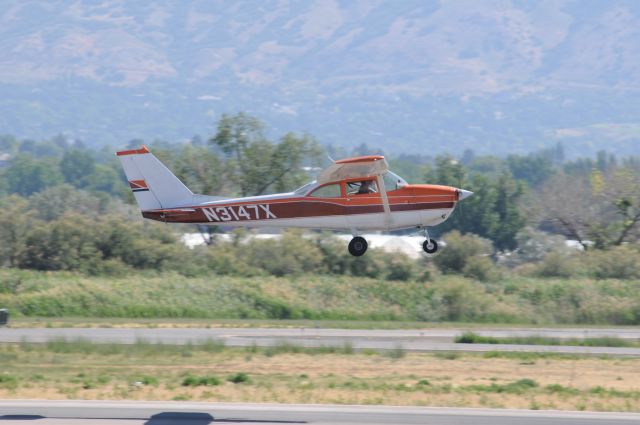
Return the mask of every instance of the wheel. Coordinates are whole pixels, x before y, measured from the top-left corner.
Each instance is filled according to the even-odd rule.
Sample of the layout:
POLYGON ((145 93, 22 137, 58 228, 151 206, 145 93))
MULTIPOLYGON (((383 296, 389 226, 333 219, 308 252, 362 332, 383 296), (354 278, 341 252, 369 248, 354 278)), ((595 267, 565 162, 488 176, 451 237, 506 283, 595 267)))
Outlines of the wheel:
POLYGON ((368 247, 367 241, 363 237, 357 236, 350 241, 348 247, 349 253, 354 256, 358 257, 363 255, 366 251, 368 247))
POLYGON ((423 249, 426 253, 431 254, 435 253, 438 249, 438 245, 435 239, 428 239, 423 242, 423 249))

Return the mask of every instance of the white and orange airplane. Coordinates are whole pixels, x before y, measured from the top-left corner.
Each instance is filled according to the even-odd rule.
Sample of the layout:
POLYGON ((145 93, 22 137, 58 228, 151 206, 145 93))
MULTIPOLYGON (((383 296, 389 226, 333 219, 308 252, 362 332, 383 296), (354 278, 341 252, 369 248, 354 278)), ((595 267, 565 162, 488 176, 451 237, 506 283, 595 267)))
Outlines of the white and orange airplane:
POLYGON ((388 165, 383 156, 364 156, 338 160, 320 174, 316 181, 307 184, 292 192, 251 197, 231 198, 194 194, 144 146, 139 149, 117 152, 136 200, 145 218, 166 222, 251 227, 266 227, 324 229, 350 231, 353 237, 348 246, 349 252, 355 256, 362 256, 368 248, 367 242, 359 233, 367 231, 386 231, 416 227, 425 234, 423 248, 426 253, 435 253, 438 248, 437 242, 429 237, 427 228, 442 223, 450 216, 458 202, 470 196, 472 192, 448 186, 417 184, 408 184, 405 180, 388 170, 388 165))

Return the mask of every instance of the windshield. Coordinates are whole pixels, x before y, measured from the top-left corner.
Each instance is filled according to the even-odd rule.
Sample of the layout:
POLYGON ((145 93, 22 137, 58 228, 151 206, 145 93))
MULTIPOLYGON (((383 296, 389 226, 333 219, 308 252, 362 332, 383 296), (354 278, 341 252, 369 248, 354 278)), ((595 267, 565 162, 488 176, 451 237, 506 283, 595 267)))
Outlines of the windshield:
POLYGON ((396 190, 407 185, 408 184, 405 180, 394 173, 388 170, 383 176, 386 191, 391 191, 396 190))
POLYGON ((294 191, 294 194, 297 195, 302 196, 300 195, 305 195, 316 185, 316 181, 312 181, 312 182, 306 184, 299 188, 294 191))

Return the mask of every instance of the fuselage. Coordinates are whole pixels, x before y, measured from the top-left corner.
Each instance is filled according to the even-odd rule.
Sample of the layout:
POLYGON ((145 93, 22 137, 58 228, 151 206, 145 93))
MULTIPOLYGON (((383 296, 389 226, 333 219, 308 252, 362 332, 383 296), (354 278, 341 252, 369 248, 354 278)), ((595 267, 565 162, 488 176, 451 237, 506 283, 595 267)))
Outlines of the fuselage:
POLYGON ((345 230, 393 230, 414 227, 426 227, 436 225, 446 220, 453 211, 458 201, 462 200, 467 192, 453 187, 436 185, 405 185, 382 192, 356 194, 349 191, 349 183, 356 183, 363 178, 359 178, 320 185, 312 185, 306 190, 288 193, 218 200, 166 209, 147 210, 142 212, 145 218, 166 222, 249 227, 276 227, 345 230), (384 194, 388 200, 388 208, 385 208, 384 194))

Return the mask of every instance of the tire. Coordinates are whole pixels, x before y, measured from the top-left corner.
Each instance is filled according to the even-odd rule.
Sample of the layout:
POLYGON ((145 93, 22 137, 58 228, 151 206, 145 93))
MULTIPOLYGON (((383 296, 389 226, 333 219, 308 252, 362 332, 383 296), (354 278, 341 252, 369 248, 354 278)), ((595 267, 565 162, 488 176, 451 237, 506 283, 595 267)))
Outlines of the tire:
POLYGON ((438 249, 438 245, 436 241, 437 240, 431 239, 429 240, 425 240, 423 243, 423 249, 426 253, 431 254, 436 253, 438 249))
POLYGON ((367 251, 368 245, 367 241, 362 237, 358 236, 353 238, 350 242, 348 246, 349 253, 354 256, 358 257, 363 255, 367 251))

